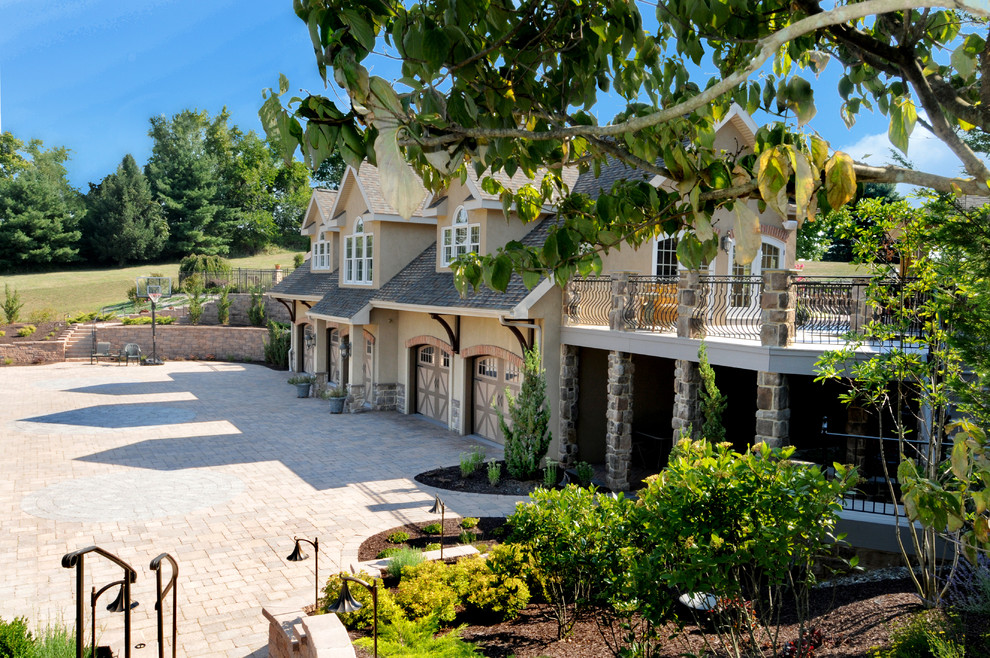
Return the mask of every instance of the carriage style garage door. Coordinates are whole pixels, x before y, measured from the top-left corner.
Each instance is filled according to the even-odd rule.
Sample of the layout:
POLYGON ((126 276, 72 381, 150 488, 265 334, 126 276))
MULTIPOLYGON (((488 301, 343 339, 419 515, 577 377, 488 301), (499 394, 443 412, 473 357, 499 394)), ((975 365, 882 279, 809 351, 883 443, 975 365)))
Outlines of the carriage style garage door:
POLYGON ((497 414, 493 405, 497 405, 506 416, 507 422, 508 405, 505 393, 507 388, 514 396, 519 394, 521 385, 521 374, 519 368, 505 360, 490 356, 485 356, 474 359, 473 376, 473 433, 495 440, 502 440, 497 414))
POLYGON ((421 346, 417 349, 416 358, 416 411, 423 415, 446 423, 449 385, 450 353, 434 346, 421 346))

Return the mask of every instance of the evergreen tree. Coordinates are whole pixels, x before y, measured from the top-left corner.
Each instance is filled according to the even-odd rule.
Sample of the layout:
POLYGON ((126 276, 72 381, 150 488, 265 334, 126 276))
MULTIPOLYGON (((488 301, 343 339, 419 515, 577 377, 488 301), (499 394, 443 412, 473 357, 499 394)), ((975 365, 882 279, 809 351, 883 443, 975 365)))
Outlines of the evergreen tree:
POLYGON ((707 346, 703 343, 699 350, 699 373, 702 381, 702 385, 699 392, 700 408, 702 419, 702 436, 715 445, 725 440, 726 431, 722 421, 722 416, 727 406, 727 396, 721 393, 715 382, 715 373, 709 362, 707 355, 707 346))
POLYGON ((540 462, 546 454, 552 438, 549 428, 550 414, 546 401, 546 376, 541 364, 540 351, 535 348, 526 352, 522 372, 523 378, 519 396, 514 396, 506 391, 511 428, 506 421, 500 408, 495 406, 504 440, 504 451, 507 469, 511 477, 518 479, 526 479, 537 475, 540 462))
POLYGON ((164 219, 161 206, 154 202, 145 176, 140 170, 132 156, 127 154, 116 171, 109 175, 98 185, 92 185, 87 198, 88 213, 82 225, 85 246, 90 254, 100 261, 114 262, 121 266, 128 261, 145 261, 155 258, 165 246, 168 238, 168 227, 164 219))
POLYGON ((64 164, 68 157, 68 150, 60 147, 45 150, 39 140, 33 140, 25 147, 9 133, 5 133, 0 148, 0 269, 19 269, 70 262, 78 259, 79 223, 85 214, 81 196, 68 182, 64 164))
POLYGON ((229 253, 229 232, 220 224, 219 209, 215 202, 217 194, 216 165, 206 148, 207 112, 184 110, 169 119, 163 116, 151 118, 149 135, 155 140, 146 171, 156 201, 162 204, 170 235, 168 250, 175 255, 194 253, 212 255, 229 253))

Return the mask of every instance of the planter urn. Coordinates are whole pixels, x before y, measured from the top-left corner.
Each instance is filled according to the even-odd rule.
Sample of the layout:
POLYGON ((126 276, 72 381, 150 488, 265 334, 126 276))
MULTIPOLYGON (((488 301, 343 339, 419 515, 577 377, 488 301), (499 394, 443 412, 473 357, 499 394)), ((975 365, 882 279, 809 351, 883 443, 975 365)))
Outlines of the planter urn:
POLYGON ((327 398, 329 405, 330 413, 335 414, 342 414, 346 400, 346 396, 342 397, 331 397, 327 398))
POLYGON ((308 398, 309 396, 311 384, 309 383, 300 383, 295 385, 297 392, 297 398, 308 398))

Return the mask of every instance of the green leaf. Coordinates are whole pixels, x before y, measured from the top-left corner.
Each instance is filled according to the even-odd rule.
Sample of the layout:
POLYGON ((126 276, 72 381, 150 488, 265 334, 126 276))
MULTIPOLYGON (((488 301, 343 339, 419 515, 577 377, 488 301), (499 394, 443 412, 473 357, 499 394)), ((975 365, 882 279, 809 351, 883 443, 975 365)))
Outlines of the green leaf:
POLYGON ((855 197, 856 187, 856 178, 852 158, 844 152, 836 152, 827 162, 825 168, 825 186, 829 205, 833 209, 837 209, 855 197))
POLYGON ((280 73, 279 76, 279 95, 285 94, 289 89, 289 83, 288 79, 284 74, 280 73))
POLYGON ((977 60, 975 54, 969 52, 965 42, 955 49, 951 56, 951 64, 959 73, 964 80, 971 78, 975 72, 977 67, 977 60))
POLYGON ((363 49, 370 52, 374 49, 375 43, 375 32, 373 27, 354 9, 344 9, 340 14, 340 18, 350 29, 351 34, 363 49))
POLYGON ((505 291, 510 280, 512 272, 512 267, 510 259, 506 255, 502 254, 495 258, 492 264, 491 279, 491 286, 496 290, 501 291, 505 291))
POLYGON ((969 448, 965 441, 960 440, 955 442, 951 455, 951 470, 958 479, 965 482, 969 480, 969 448))
POLYGON ((888 132, 888 136, 892 144, 907 156, 908 150, 909 138, 914 128, 917 118, 917 113, 913 102, 909 98, 901 97, 890 107, 890 122, 888 132))
POLYGON ((542 277, 539 272, 530 270, 524 270, 521 274, 523 282, 527 289, 531 289, 538 285, 542 277))
POLYGON ((425 59, 433 66, 438 68, 445 64, 449 51, 450 45, 446 35, 441 29, 427 30, 423 42, 423 51, 425 59))

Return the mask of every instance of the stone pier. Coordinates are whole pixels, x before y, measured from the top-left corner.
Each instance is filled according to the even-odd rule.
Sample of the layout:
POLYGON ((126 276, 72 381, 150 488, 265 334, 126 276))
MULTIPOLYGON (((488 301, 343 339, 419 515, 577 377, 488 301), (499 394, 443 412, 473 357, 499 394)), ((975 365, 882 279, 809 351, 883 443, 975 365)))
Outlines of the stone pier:
POLYGON ((579 391, 579 348, 575 346, 562 344, 560 350, 560 378, 559 407, 560 421, 557 435, 559 443, 558 460, 563 466, 573 466, 577 459, 578 447, 576 430, 579 411, 578 403, 579 391))
POLYGON ((675 360, 675 398, 673 412, 672 425, 675 441, 683 432, 690 432, 693 438, 700 437, 701 421, 699 395, 701 380, 698 363, 686 360, 675 360))
POLYGON ((627 490, 629 486, 632 446, 633 394, 633 367, 632 354, 614 351, 610 351, 608 358, 608 400, 606 416, 606 486, 614 491, 627 490))
POLYGON ((789 420, 790 416, 789 401, 789 389, 786 374, 759 371, 757 375, 757 402, 755 443, 765 442, 772 447, 781 447, 789 443, 789 420))

